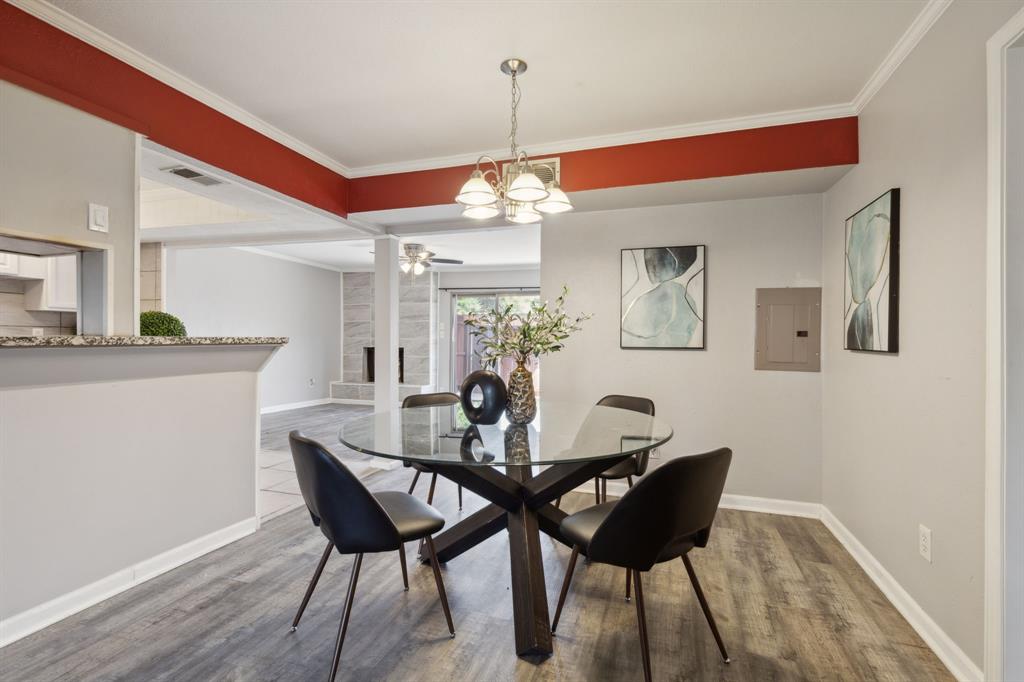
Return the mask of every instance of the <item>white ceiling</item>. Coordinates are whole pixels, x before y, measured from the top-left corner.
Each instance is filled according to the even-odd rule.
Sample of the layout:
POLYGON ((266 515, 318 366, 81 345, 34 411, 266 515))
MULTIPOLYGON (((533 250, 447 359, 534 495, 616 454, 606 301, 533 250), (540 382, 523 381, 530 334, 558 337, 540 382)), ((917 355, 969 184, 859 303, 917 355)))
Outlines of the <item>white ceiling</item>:
POLYGON ((53 0, 61 8, 351 169, 357 175, 378 165, 502 149, 508 131, 509 81, 496 68, 503 58, 519 55, 531 66, 521 81, 520 142, 528 148, 567 140, 846 104, 853 101, 926 3, 922 0, 776 0, 691 0, 687 2, 317 2, 312 0, 228 2, 53 0))
MULTIPOLYGON (((461 230, 451 233, 405 238, 401 240, 403 244, 409 242, 422 243, 439 257, 465 260, 463 265, 433 265, 436 270, 468 270, 515 269, 540 266, 540 225, 486 230, 461 230)), ((373 240, 362 240, 285 244, 262 246, 260 250, 327 266, 344 271, 373 270, 373 240)))

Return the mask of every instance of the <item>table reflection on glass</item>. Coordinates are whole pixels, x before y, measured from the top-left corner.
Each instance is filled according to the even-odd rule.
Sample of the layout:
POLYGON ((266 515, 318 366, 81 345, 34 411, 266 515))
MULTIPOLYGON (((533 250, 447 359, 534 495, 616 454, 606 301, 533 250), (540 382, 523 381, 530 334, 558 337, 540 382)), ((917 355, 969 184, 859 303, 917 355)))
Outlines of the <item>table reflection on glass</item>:
POLYGON ((434 538, 440 562, 449 561, 505 528, 509 534, 516 647, 518 655, 528 657, 548 655, 552 650, 539 532, 543 532, 569 546, 558 530, 565 514, 551 502, 629 456, 665 444, 674 434, 668 425, 648 415, 612 407, 541 400, 537 418, 529 425, 496 424, 459 427, 453 406, 403 408, 354 419, 342 426, 338 438, 344 446, 370 455, 418 463, 480 495, 491 503, 434 538), (547 467, 535 475, 534 466, 547 467))

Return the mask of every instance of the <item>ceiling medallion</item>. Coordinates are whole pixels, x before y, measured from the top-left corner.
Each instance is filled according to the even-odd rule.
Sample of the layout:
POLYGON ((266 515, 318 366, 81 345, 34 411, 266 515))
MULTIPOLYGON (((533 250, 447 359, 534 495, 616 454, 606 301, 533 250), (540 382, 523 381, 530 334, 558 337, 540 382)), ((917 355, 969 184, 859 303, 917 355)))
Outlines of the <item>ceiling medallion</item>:
MULTIPOLYGON (((516 78, 527 70, 527 63, 521 59, 513 58, 504 61, 500 66, 501 71, 511 77, 512 92, 510 144, 511 160, 503 172, 492 157, 484 155, 477 160, 476 167, 456 197, 456 201, 465 207, 462 216, 478 219, 489 219, 504 213, 505 218, 512 223, 526 224, 540 221, 544 213, 558 213, 573 210, 572 204, 554 179, 549 183, 543 182, 535 172, 526 153, 518 148, 516 140, 517 126, 517 110, 521 94, 516 78), (480 165, 490 163, 492 167, 482 171, 480 165)), ((554 169, 546 166, 550 176, 554 178, 554 169)))

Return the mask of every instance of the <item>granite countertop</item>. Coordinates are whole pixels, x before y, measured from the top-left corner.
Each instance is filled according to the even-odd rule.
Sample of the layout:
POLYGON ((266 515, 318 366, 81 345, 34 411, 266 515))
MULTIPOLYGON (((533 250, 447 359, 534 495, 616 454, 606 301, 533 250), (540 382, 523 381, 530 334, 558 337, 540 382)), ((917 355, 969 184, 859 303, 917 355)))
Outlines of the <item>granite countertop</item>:
POLYGON ((56 335, 35 337, 29 336, 0 336, 0 348, 22 347, 35 348, 56 347, 60 348, 73 347, 124 347, 175 346, 246 345, 283 345, 288 343, 288 337, 180 337, 158 336, 63 336, 56 335))

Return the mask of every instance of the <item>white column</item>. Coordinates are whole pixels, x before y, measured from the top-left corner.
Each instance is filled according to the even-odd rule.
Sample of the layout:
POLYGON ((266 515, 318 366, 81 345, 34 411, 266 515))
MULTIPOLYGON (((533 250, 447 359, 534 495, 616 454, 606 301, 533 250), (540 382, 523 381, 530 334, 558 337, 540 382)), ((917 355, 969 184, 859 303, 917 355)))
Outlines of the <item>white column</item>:
POLYGON ((399 343, 398 330, 399 300, 399 239, 392 235, 383 235, 375 239, 374 312, 375 381, 374 390, 374 406, 376 413, 395 409, 399 402, 398 379, 398 351, 399 343))

